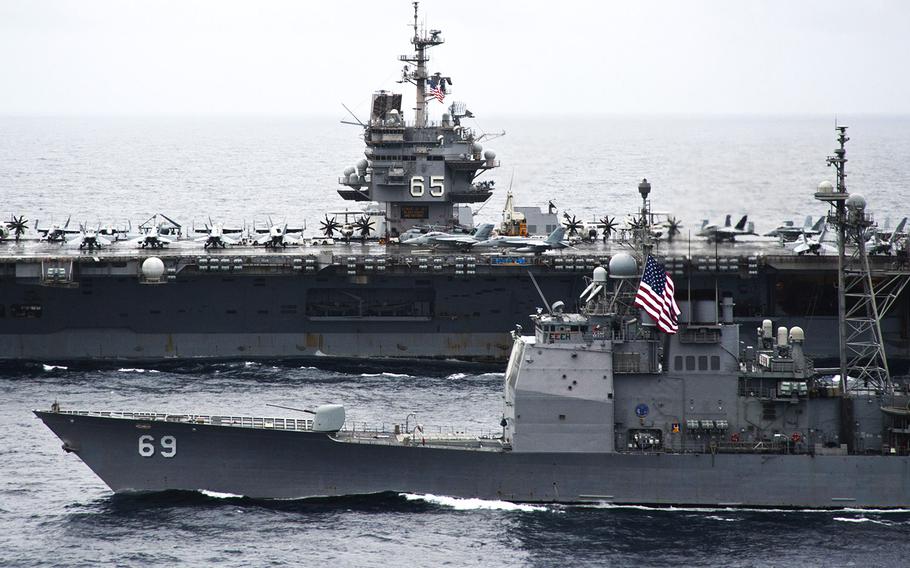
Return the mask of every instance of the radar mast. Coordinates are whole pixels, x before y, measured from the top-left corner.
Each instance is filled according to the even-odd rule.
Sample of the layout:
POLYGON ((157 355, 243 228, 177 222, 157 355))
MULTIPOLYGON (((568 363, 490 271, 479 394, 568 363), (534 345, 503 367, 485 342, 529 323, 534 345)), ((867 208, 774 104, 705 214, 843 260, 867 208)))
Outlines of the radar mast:
POLYGON ((414 34, 411 40, 415 50, 414 55, 402 55, 399 59, 405 62, 415 64, 416 68, 412 70, 406 65, 403 70, 402 81, 412 82, 415 86, 415 127, 421 128, 427 126, 426 105, 427 101, 426 86, 428 75, 426 63, 430 60, 426 52, 430 48, 441 44, 445 41, 440 37, 441 31, 433 29, 428 31, 419 29, 418 18, 419 1, 412 4, 414 8, 413 25, 414 34))

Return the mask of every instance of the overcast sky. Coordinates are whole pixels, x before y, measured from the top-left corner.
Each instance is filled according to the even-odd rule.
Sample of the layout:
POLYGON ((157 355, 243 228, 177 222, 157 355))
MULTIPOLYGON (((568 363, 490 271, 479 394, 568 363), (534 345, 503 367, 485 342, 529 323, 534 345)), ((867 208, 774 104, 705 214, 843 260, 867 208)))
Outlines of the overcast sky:
MULTIPOLYGON (((420 5, 429 27, 442 29, 447 43, 432 50, 431 70, 453 76, 456 99, 468 101, 484 114, 575 113, 735 113, 758 114, 910 113, 910 1, 648 1, 426 0, 420 5)), ((249 1, 203 0, 149 1, 113 0, 0 0, 0 113, 176 113, 255 113, 339 115, 340 102, 365 111, 372 90, 398 87, 399 55, 407 52, 412 5, 406 0, 249 1)))

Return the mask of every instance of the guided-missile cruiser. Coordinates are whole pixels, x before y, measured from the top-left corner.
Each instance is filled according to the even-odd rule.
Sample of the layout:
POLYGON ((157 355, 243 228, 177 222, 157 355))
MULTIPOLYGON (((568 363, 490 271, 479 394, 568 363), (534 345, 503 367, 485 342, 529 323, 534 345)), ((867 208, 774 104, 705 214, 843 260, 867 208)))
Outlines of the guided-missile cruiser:
POLYGON ((345 428, 345 408, 339 404, 321 404, 297 418, 70 410, 55 402, 50 411, 34 412, 63 441, 63 449, 79 457, 115 492, 205 490, 255 498, 298 498, 402 492, 515 501, 743 507, 876 508, 910 507, 910 383, 891 378, 868 283, 864 236, 869 224, 862 197, 846 193, 840 161, 838 190, 816 196, 830 204, 839 239, 842 320, 839 368, 819 369, 805 351, 806 331, 765 320, 754 330, 755 345, 744 345, 731 298, 697 303, 695 310, 720 312, 699 320, 682 312, 674 298, 672 277, 654 256, 647 196, 644 192, 637 254, 617 253, 606 266, 596 267, 578 299, 579 311, 570 314, 560 299, 532 316, 534 334, 525 336, 517 326, 503 380, 504 403, 498 420, 502 434, 479 436, 437 434, 408 419, 388 431, 345 428), (869 311, 854 310, 864 302, 869 311))

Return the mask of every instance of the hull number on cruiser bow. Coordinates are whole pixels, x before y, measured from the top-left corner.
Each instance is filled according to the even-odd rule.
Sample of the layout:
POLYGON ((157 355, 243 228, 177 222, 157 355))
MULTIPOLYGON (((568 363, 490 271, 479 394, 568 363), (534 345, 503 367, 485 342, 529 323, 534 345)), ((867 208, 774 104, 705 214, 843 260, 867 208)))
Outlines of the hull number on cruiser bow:
POLYGON ((155 439, 152 435, 141 435, 138 440, 138 451, 140 456, 145 457, 151 457, 155 455, 156 449, 161 456, 165 458, 171 458, 175 456, 177 452, 177 442, 174 436, 168 435, 161 437, 156 448, 155 439))

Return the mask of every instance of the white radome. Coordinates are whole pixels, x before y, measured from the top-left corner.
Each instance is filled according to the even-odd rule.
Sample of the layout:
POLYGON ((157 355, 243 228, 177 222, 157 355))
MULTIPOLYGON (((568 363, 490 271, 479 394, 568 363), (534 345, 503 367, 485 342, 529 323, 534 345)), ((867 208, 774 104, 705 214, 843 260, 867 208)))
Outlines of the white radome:
POLYGON ((149 280, 160 280, 165 271, 165 266, 162 260, 157 257, 150 257, 143 261, 141 267, 142 275, 149 280))

